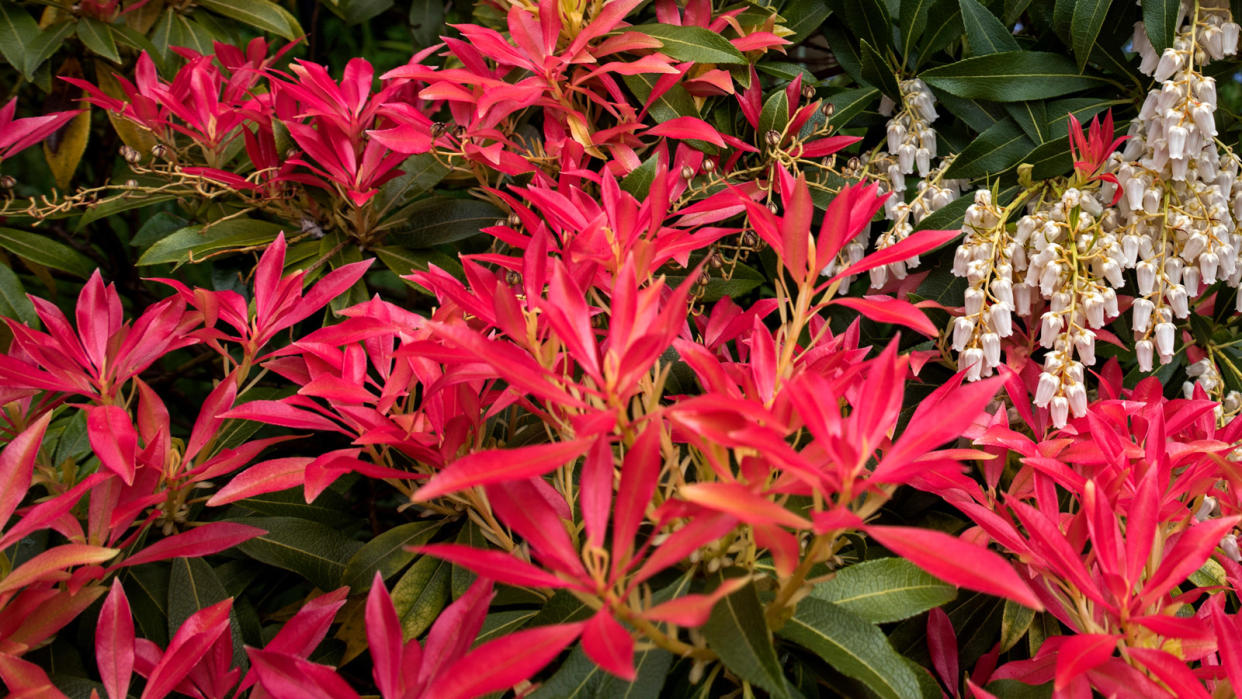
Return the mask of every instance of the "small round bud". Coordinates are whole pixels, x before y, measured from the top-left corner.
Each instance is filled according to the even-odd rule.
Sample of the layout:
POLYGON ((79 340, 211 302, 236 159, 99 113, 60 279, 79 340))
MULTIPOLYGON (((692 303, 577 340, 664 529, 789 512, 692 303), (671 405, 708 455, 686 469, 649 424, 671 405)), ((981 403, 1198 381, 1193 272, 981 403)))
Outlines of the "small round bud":
POLYGON ((151 155, 157 159, 165 159, 169 157, 170 151, 168 147, 162 144, 155 144, 151 149, 151 155))
POLYGON ((707 259, 708 265, 713 269, 721 269, 723 266, 723 262, 719 254, 713 252, 707 259))
POLYGON ((507 220, 505 219, 496 219, 493 225, 497 227, 505 226, 507 224, 507 220))
POLYGON ((285 153, 285 160, 293 159, 298 157, 300 153, 296 149, 290 148, 285 153))
POLYGON ((16 179, 10 175, 0 176, 0 189, 7 190, 13 189, 17 183, 16 179))
POLYGON ((803 99, 808 101, 814 99, 816 95, 816 91, 814 86, 810 85, 803 85, 801 89, 801 94, 803 99))
POLYGON ((521 274, 515 270, 509 270, 505 276, 506 283, 510 286, 516 286, 520 284, 522 280, 521 274))
POLYGON ((133 188, 137 188, 139 183, 136 179, 130 178, 125 183, 125 187, 133 189, 133 188))
POLYGON ((120 156, 127 162, 131 164, 137 164, 141 159, 141 153, 137 150, 127 145, 122 145, 119 150, 120 156))
POLYGON ((747 231, 741 235, 741 242, 744 247, 750 248, 755 246, 758 241, 754 233, 747 231))
POLYGON ((778 207, 775 202, 771 202, 768 204, 768 208, 774 215, 778 213, 778 207))
POLYGON ((521 225, 521 219, 515 212, 511 212, 508 216, 507 223, 510 227, 515 228, 521 225))
POLYGON ((705 172, 710 173, 715 172, 716 166, 715 161, 709 159, 702 162, 702 168, 705 172))
POLYGON ((688 181, 693 179, 695 175, 694 170, 688 166, 683 166, 680 173, 682 178, 688 181))
POLYGON ((764 139, 767 146, 774 149, 780 145, 782 139, 781 132, 774 130, 770 130, 765 133, 764 139))
POLYGON ((831 118, 835 112, 835 105, 826 101, 821 107, 821 111, 826 118, 831 118))

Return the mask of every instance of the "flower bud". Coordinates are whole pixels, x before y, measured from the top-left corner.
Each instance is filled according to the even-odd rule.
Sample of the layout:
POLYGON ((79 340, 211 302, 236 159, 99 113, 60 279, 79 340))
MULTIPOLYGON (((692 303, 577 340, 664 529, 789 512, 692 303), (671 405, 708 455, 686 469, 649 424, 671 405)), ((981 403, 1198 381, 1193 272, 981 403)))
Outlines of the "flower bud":
POLYGON ((1136 361, 1141 372, 1151 372, 1153 368, 1153 352, 1154 350, 1152 342, 1148 340, 1143 340, 1136 342, 1135 347, 1136 361))
POLYGON ((1051 348, 1056 340, 1056 337, 1061 331, 1062 324, 1061 315, 1049 312, 1045 312, 1041 317, 1041 332, 1040 341, 1042 346, 1046 348, 1051 348))
POLYGON ((1150 325, 1150 321, 1154 305, 1151 301, 1145 298, 1138 298, 1133 302, 1132 309, 1133 314, 1132 319, 1132 329, 1137 333, 1146 333, 1150 325))
POLYGON ((1147 295, 1151 294, 1154 288, 1156 277, 1156 272, 1154 264, 1149 261, 1145 260, 1135 266, 1137 286, 1139 293, 1143 295, 1147 295))
POLYGON ((127 145, 122 145, 119 150, 120 155, 128 164, 137 164, 141 159, 141 153, 137 150, 127 145))
POLYGON ((0 189, 5 190, 11 190, 16 186, 17 182, 13 176, 5 174, 6 175, 0 175, 0 189))
POLYGON ((974 322, 965 317, 960 317, 955 320, 954 327, 954 333, 952 346, 953 350, 959 352, 963 351, 969 342, 973 335, 974 329, 974 322))
POLYGON ((1154 331, 1156 350, 1161 357, 1171 357, 1174 351, 1175 333, 1175 328, 1171 323, 1163 322, 1157 324, 1154 331))
POLYGON ((976 381, 981 378, 984 361, 983 351, 978 348, 970 348, 961 354, 961 358, 959 362, 959 370, 966 370, 965 381, 976 381))
POLYGON ((989 313, 992 326, 998 335, 1003 338, 1012 335, 1013 331, 1012 317, 1011 310, 1002 304, 996 304, 991 307, 989 313))
POLYGON ((766 132, 764 136, 764 143, 771 149, 775 149, 781 144, 782 136, 779 131, 773 129, 766 132))
POLYGON ((1065 390, 1065 396, 1069 405, 1069 409, 1074 417, 1082 417, 1086 415, 1088 406, 1088 401, 1085 386, 1079 381, 1069 385, 1065 390))
POLYGON ((1064 396, 1056 396, 1050 401, 1049 412, 1053 427, 1059 429, 1065 427, 1067 423, 1069 414, 1069 404, 1068 399, 1064 396))
POLYGON ((1096 335, 1087 329, 1076 334, 1074 340, 1075 347, 1082 364, 1087 366, 1091 366, 1095 364, 1095 357, 1094 352, 1096 335))
POLYGON ((982 348, 984 359, 988 368, 993 368, 999 365, 1001 353, 1000 339, 997 333, 984 333, 980 338, 980 344, 982 348))
POLYGON ((1042 372, 1039 376, 1034 402, 1037 407, 1046 407, 1058 390, 1060 383, 1056 376, 1046 372, 1042 372))

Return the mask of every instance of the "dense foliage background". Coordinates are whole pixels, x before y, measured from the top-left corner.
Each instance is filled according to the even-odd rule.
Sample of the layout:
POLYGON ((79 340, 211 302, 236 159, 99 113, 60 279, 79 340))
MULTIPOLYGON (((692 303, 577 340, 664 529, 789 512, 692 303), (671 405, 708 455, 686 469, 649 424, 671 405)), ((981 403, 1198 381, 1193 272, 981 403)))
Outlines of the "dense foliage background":
POLYGON ((1237 447, 1242 386, 1238 323, 1242 206, 1236 4, 1199 0, 911 0, 426 2, 222 0, 0 2, 0 188, 0 470, 0 678, 13 696, 543 696, 1232 696, 1242 684, 1237 447))

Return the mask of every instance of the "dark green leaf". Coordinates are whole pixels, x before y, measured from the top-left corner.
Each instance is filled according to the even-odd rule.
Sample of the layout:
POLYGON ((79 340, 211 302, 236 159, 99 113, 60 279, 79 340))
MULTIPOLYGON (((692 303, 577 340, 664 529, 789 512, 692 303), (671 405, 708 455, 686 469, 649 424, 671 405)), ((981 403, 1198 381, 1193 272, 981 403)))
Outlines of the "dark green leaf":
POLYGON ((295 18, 280 6, 267 0, 200 0, 198 4, 206 9, 264 31, 273 33, 291 41, 300 37, 304 32, 295 18))
POLYGON ((929 12, 934 0, 902 0, 899 16, 900 40, 899 50, 903 63, 907 65, 913 65, 912 56, 915 50, 916 43, 923 34, 925 30, 929 12))
POLYGON ((429 191, 449 173, 450 169, 431 153, 410 155, 401 165, 402 174, 382 186, 376 196, 372 205, 382 218, 391 209, 407 205, 420 195, 429 191))
POLYGON ((878 0, 829 0, 829 5, 839 19, 855 37, 870 44, 877 49, 886 49, 892 46, 892 25, 887 8, 878 0))
POLYGON ((391 8, 394 4, 393 0, 345 0, 341 12, 349 26, 354 26, 372 19, 391 8))
POLYGON ((174 14, 169 33, 169 46, 182 46, 191 48, 203 55, 211 53, 214 40, 213 35, 199 22, 184 15, 174 14))
POLYGON ((200 225, 185 227, 158 241, 146 250, 135 263, 139 266, 172 263, 178 264, 200 262, 209 254, 231 249, 266 245, 276 238, 283 227, 279 224, 247 218, 236 218, 208 226, 200 225))
POLYGON ((152 641, 165 648, 168 643, 168 611, 170 568, 169 564, 161 562, 136 566, 125 570, 123 584, 132 609, 135 626, 139 636, 152 641))
POLYGON ((418 555, 405 549, 409 546, 416 546, 428 542, 443 522, 436 520, 412 522, 395 527, 370 540, 350 558, 346 564, 341 584, 351 587, 351 592, 358 593, 369 590, 375 573, 380 572, 385 580, 390 578, 415 559, 418 555))
POLYGON ((38 319, 33 304, 26 295, 24 288, 17 276, 8 266, 0 264, 0 316, 19 320, 30 327, 38 327, 38 319))
POLYGON ((416 638, 429 628, 450 600, 449 588, 452 564, 431 556, 423 556, 408 569, 393 587, 390 593, 406 639, 416 638))
POLYGON ((586 656, 579 643, 552 676, 530 695, 530 699, 586 699, 600 696, 599 687, 607 673, 586 656))
POLYGON ((914 226, 916 230, 949 230, 961 228, 966 210, 972 202, 972 197, 967 194, 956 199, 940 209, 926 217, 914 226))
POLYGON ((716 603, 707 624, 701 628, 710 648, 715 651, 728 669, 741 678, 764 689, 773 697, 790 697, 790 689, 775 651, 755 585, 751 583, 716 603))
POLYGON ((834 111, 829 123, 838 128, 844 127, 856 116, 864 111, 879 96, 879 91, 874 88, 857 88, 836 93, 827 97, 824 101, 833 105, 834 111))
POLYGON ((1020 47, 1006 26, 977 0, 959 0, 967 41, 974 55, 978 56, 1003 52, 1017 51, 1020 47))
POLYGON ((837 62, 846 73, 857 83, 866 83, 861 74, 861 59, 855 42, 847 32, 844 26, 834 21, 830 21, 823 24, 822 31, 828 45, 832 47, 833 55, 837 62))
POLYGON ((40 34, 31 41, 27 47, 29 52, 27 65, 32 73, 40 68, 44 62, 57 52, 63 45, 64 41, 74 32, 75 22, 65 21, 43 29, 40 34))
MULTIPOLYGON (((314 521, 331 526, 342 526, 348 524, 351 520, 347 511, 349 505, 341 496, 331 489, 320 494, 313 503, 306 503, 302 487, 252 496, 238 502, 235 506, 260 515, 291 517, 314 521)), ((251 421, 230 421, 243 424, 257 424, 251 421)))
POLYGON ((638 32, 659 40, 662 44, 661 52, 676 60, 713 64, 747 64, 746 58, 724 37, 704 27, 692 26, 680 26, 665 24, 646 24, 627 28, 626 31, 638 32))
POLYGON ((924 71, 920 76, 927 84, 958 96, 1004 102, 1031 100, 1058 96, 1107 84, 1102 79, 1080 74, 1072 60, 1057 53, 1026 51, 1012 51, 970 58, 924 71))
POLYGON ((18 257, 43 266, 69 273, 82 278, 88 278, 96 268, 95 264, 79 252, 63 244, 38 234, 11 228, 0 228, 0 247, 18 257))
POLYGON ((1179 14, 1180 0, 1142 0, 1141 4, 1144 24, 1148 37, 1158 55, 1173 44, 1177 28, 1177 21, 1179 14))
POLYGON ((1032 685, 1017 680, 1003 679, 988 683, 984 689, 995 696, 1010 699, 1049 699, 1053 693, 1053 684, 1049 682, 1042 685, 1032 685))
POLYGON ((899 101, 901 97, 899 84, 892 68, 874 47, 868 42, 864 40, 860 46, 860 56, 861 60, 860 69, 862 77, 869 83, 878 88, 895 101, 899 101))
POLYGON ((1072 17, 1071 30, 1072 45, 1080 71, 1084 68, 1102 28, 1110 7, 1112 0, 1075 0, 1072 17))
POLYGON ((443 197, 433 197, 415 203, 405 210, 406 225, 395 227, 387 233, 386 243, 415 248, 425 248, 458 241, 478 234, 482 228, 494 225, 497 219, 503 217, 503 213, 491 203, 478 200, 443 197))
POLYGON ((412 0, 408 17, 411 33, 414 40, 416 49, 424 48, 434 43, 444 28, 445 18, 445 3, 441 0, 412 0))
POLYGON ((821 0, 792 0, 783 7, 781 14, 785 21, 785 27, 795 33, 787 38, 794 44, 800 44, 818 29, 829 16, 830 11, 826 3, 821 0))
MULTIPOLYGON (((920 64, 926 56, 939 51, 964 35, 963 18, 957 0, 938 0, 929 12, 928 17, 929 26, 924 32, 919 48, 920 64)), ((918 66, 911 66, 912 70, 918 66)))
POLYGON ((905 559, 897 558, 883 558, 856 564, 838 571, 832 579, 815 586, 810 594, 816 598, 831 602, 871 623, 885 623, 902 620, 946 603, 956 597, 957 589, 922 570, 905 559))
POLYGON ((1034 145, 1026 136, 1013 120, 1007 118, 996 123, 973 141, 957 156, 945 173, 946 178, 972 178, 1000 172, 1017 163, 1018 159, 1030 152, 1034 145))
MULTIPOLYGON (((460 263, 437 249, 430 249, 410 250, 406 248, 395 246, 385 246, 371 250, 388 269, 400 276, 409 274, 415 271, 427 271, 431 263, 454 274, 460 269, 460 263)), ((407 280, 402 279, 417 290, 423 288, 407 280)))
POLYGON ((995 123, 1005 118, 1005 113, 1002 105, 959 97, 943 92, 938 95, 939 100, 946 110, 963 121, 975 131, 980 132, 985 131, 995 123))
POLYGON ((264 529, 267 533, 239 545, 238 549, 255 560, 299 574, 321 589, 330 590, 340 586, 346 563, 362 546, 347 537, 337 529, 318 522, 290 517, 264 517, 238 520, 242 523, 264 529))
POLYGON ((673 655, 667 651, 657 648, 635 652, 634 663, 637 675, 633 682, 627 682, 611 674, 605 674, 597 695, 598 699, 645 699, 649 697, 658 697, 664 685, 673 661, 673 655))
MULTIPOLYGON (((737 299, 762 284, 766 279, 759 271, 739 263, 733 270, 729 278, 724 278, 713 275, 709 277, 707 285, 703 289, 700 297, 702 301, 713 302, 726 296, 737 299)), ((669 284, 675 286, 685 281, 687 275, 678 274, 665 277, 669 284)))
POLYGON ((794 616, 777 633, 782 637, 812 651, 843 674, 859 680, 881 697, 903 699, 917 699, 922 696, 918 682, 910 668, 902 660, 879 629, 859 616, 833 603, 812 597, 799 602, 794 616))
POLYGON ((4 2, 0 4, 0 52, 10 65, 16 68, 29 80, 32 76, 34 68, 32 58, 32 44, 40 32, 38 24, 25 8, 14 3, 4 2))
POLYGON ((1045 101, 1025 101, 1017 103, 1009 103, 1004 105, 1006 111, 1028 137, 1036 144, 1041 143, 1049 137, 1049 127, 1045 101))
POLYGON ((77 35, 88 50, 115 63, 120 63, 120 58, 115 41, 109 26, 97 20, 84 17, 78 20, 77 35))

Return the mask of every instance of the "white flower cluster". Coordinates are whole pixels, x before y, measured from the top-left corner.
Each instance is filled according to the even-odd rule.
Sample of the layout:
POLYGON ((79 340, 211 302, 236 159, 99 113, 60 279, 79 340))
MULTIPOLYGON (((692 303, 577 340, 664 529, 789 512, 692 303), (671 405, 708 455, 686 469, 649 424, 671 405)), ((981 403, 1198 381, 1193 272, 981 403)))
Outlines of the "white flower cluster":
MULTIPOLYGON (((937 117, 932 93, 924 82, 916 78, 901 81, 900 86, 902 101, 901 110, 891 118, 887 125, 887 148, 894 161, 888 166, 887 174, 894 192, 905 192, 905 175, 914 173, 917 168, 919 178, 926 178, 932 170, 931 162, 937 155, 936 136, 930 125, 937 117)), ((885 113, 896 106, 887 96, 882 99, 881 113, 885 113)))
MULTIPOLYGON (((947 155, 927 177, 919 181, 912 201, 906 202, 899 192, 885 200, 885 216, 893 224, 875 240, 877 248, 882 249, 903 240, 914 232, 915 226, 928 216, 959 197, 967 181, 943 178, 943 173, 952 163, 952 157, 947 155)), ((917 267, 920 261, 917 255, 904 260, 872 269, 870 273, 872 288, 882 288, 891 277, 904 280, 908 270, 917 267)))
MULTIPOLYGON (((1190 303, 1208 285, 1223 280, 1235 288, 1242 279, 1238 255, 1242 247, 1242 185, 1235 186, 1240 162, 1231 152, 1222 156, 1215 139, 1216 82, 1199 71, 1205 61, 1236 53, 1240 27, 1231 21, 1228 8, 1202 0, 1184 5, 1174 45, 1157 55, 1139 22, 1133 43, 1142 58, 1141 68, 1160 81, 1131 125, 1125 150, 1111 155, 1100 173, 1118 180, 1084 188, 1047 186, 1025 192, 1025 212, 1011 232, 1006 223, 1017 207, 1001 210, 992 203, 989 192, 978 192, 965 218, 964 237, 955 259, 954 272, 968 279, 964 314, 952 327, 953 346, 970 379, 988 375, 999 362, 999 340, 1012 332, 1012 312, 1025 317, 1047 350, 1035 397, 1035 404, 1048 407, 1055 427, 1064 426, 1070 415, 1084 415, 1088 402, 1082 374, 1095 360, 1095 332, 1119 314, 1115 290, 1125 284, 1124 270, 1133 269, 1138 293, 1131 307, 1136 356, 1140 370, 1151 371, 1155 359, 1168 364, 1177 348, 1174 320, 1190 314, 1190 303)), ((1190 374, 1210 392, 1222 389, 1217 372, 1196 366, 1190 374)))

